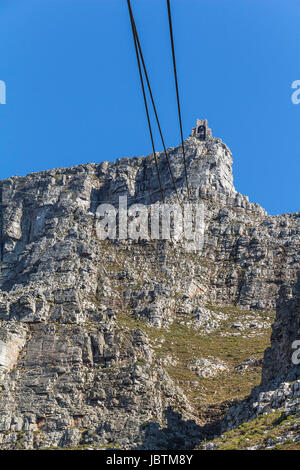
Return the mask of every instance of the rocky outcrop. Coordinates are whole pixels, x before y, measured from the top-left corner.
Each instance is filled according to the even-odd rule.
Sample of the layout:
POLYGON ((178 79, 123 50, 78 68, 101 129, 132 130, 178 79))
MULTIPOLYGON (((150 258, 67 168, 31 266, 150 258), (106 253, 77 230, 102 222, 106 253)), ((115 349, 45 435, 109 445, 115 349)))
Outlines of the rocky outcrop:
POLYGON ((12 369, 17 364, 19 355, 23 348, 26 343, 26 327, 21 324, 17 324, 14 322, 6 322, 0 330, 0 373, 8 371, 12 369))
POLYGON ((276 320, 273 326, 271 341, 271 347, 266 350, 263 364, 262 381, 262 385, 266 385, 275 380, 285 379, 289 378, 291 381, 300 378, 300 273, 299 271, 298 280, 293 286, 284 286, 281 290, 279 294, 276 320), (298 341, 298 345, 294 343, 298 341))
MULTIPOLYGON (((192 135, 186 142, 187 166, 193 201, 203 202, 205 210, 205 238, 202 252, 187 252, 181 243, 161 240, 99 240, 96 231, 96 211, 98 204, 106 202, 117 205, 119 196, 127 194, 128 204, 140 202, 150 206, 161 199, 152 156, 120 159, 116 161, 41 172, 22 177, 14 177, 0 182, 1 209, 0 214, 1 277, 0 282, 0 442, 1 448, 92 447, 119 446, 123 448, 193 448, 203 436, 203 422, 182 391, 166 371, 162 360, 154 351, 147 334, 138 327, 139 321, 151 328, 169 328, 176 318, 189 318, 189 325, 203 336, 219 328, 227 315, 210 310, 209 305, 234 305, 253 311, 274 309, 278 292, 282 286, 295 281, 299 262, 300 214, 268 216, 262 208, 237 192, 233 185, 231 152, 221 140, 213 137, 203 141, 192 135)), ((184 200, 186 193, 181 147, 169 149, 169 155, 179 194, 184 200)), ((159 162, 165 194, 169 202, 176 200, 164 155, 159 154, 159 162)), ((210 359, 198 355, 192 365, 199 374, 206 374, 210 359)), ((219 361, 217 369, 226 370, 226 365, 219 361)))
MULTIPOLYGON (((175 417, 177 408, 187 417, 192 413, 183 394, 172 382, 166 373, 154 360, 147 338, 140 330, 120 331, 113 328, 92 325, 84 326, 35 323, 31 329, 31 336, 15 371, 2 378, 0 398, 0 428, 1 444, 3 448, 75 447, 80 446, 99 447, 114 443, 126 447, 143 447, 146 441, 148 447, 163 446, 167 443, 158 443, 154 435, 150 441, 148 434, 149 428, 155 424, 158 430, 168 418, 168 408, 175 417)), ((194 436, 187 430, 192 428, 188 421, 182 420, 182 432, 178 431, 176 423, 181 422, 179 414, 173 428, 169 426, 169 433, 173 433, 193 446, 199 439, 198 427, 194 421, 194 436)))
POLYGON ((262 372, 262 380, 260 386, 253 389, 249 399, 230 408, 223 424, 223 431, 234 428, 245 422, 250 421, 260 415, 267 413, 271 413, 277 410, 282 410, 285 415, 295 414, 299 415, 300 411, 300 272, 297 281, 293 286, 287 285, 282 288, 277 303, 277 311, 276 320, 272 327, 271 346, 265 351, 262 372))

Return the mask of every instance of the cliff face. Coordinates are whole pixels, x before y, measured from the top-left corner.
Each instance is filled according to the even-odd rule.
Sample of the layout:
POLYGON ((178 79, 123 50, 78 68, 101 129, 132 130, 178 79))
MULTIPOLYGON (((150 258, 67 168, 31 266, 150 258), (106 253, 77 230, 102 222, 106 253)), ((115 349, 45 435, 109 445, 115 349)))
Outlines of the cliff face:
POLYGON ((227 411, 222 428, 223 432, 230 431, 224 434, 205 447, 207 449, 226 449, 235 448, 256 450, 258 449, 299 450, 300 440, 299 434, 300 426, 300 297, 300 273, 297 281, 293 284, 287 284, 281 288, 278 296, 276 318, 272 328, 271 346, 267 348, 264 355, 262 371, 262 379, 260 385, 254 388, 248 399, 233 406, 227 411), (255 435, 261 435, 261 439, 255 439, 255 435))
POLYGON ((271 347, 266 350, 264 360, 262 378, 262 385, 266 385, 274 381, 278 381, 288 379, 292 381, 300 378, 300 365, 297 364, 300 354, 297 355, 297 350, 300 350, 300 272, 297 281, 294 285, 286 285, 280 291, 277 303, 277 313, 276 320, 272 328, 271 347), (299 345, 292 345, 298 340, 299 345), (293 363, 293 354, 295 358, 293 363))
MULTIPOLYGON (((185 384, 170 373, 173 358, 158 352, 163 349, 163 339, 158 345, 160 331, 168 332, 174 325, 185 325, 198 337, 218 331, 226 336, 222 328, 229 314, 222 312, 222 306, 231 306, 242 313, 236 319, 240 324, 232 329, 257 331, 257 335, 271 324, 268 314, 275 306, 279 288, 295 281, 299 263, 300 214, 268 216, 259 205, 250 203, 247 197, 237 193, 233 185, 231 152, 220 139, 212 138, 202 142, 191 136, 186 142, 188 175, 194 201, 203 202, 205 209, 205 238, 203 251, 188 254, 180 243, 161 241, 99 240, 96 235, 95 216, 97 206, 103 202, 117 204, 119 195, 127 195, 129 203, 154 204, 160 197, 153 157, 125 158, 112 163, 90 164, 11 178, 0 182, 1 206, 0 223, 1 245, 0 314, 0 440, 2 448, 22 448, 88 446, 97 448, 114 445, 124 448, 191 448, 199 442, 205 433, 205 422, 187 395, 179 388, 185 384)), ((181 148, 168 149, 172 167, 181 197, 186 197, 181 148)), ((160 154, 160 163, 163 185, 168 201, 176 201, 164 156, 160 154)), ((267 366, 264 370, 264 381, 282 370, 267 366)), ((273 348, 280 328, 273 335, 273 348)), ((204 364, 198 361, 198 372, 204 364)))

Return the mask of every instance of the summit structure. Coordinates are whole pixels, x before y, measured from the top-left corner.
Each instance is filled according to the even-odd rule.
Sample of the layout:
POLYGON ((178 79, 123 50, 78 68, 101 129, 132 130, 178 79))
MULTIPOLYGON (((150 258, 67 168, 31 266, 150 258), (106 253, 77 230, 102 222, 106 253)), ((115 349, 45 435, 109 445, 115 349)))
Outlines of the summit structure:
POLYGON ((207 120, 203 120, 197 119, 196 126, 196 127, 192 129, 192 136, 198 138, 198 139, 203 141, 209 139, 211 136, 212 138, 212 132, 210 128, 209 129, 207 120))

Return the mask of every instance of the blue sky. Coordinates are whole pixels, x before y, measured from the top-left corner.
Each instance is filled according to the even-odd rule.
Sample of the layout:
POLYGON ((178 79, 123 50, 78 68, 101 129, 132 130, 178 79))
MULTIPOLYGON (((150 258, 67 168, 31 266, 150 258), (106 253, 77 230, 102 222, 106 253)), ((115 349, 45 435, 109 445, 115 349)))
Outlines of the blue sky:
MULTIPOLYGON (((0 178, 53 168, 114 159, 125 156, 146 155, 151 151, 127 9, 126 0, 0 0, 0 77, 7 85, 7 105, 0 105, 0 145, 1 165, 0 178)), ((187 138, 197 118, 207 118, 215 136, 220 137, 231 148, 234 158, 234 179, 237 190, 249 196, 251 201, 260 203, 271 214, 299 211, 300 138, 300 105, 293 105, 291 99, 291 83, 300 78, 300 0, 171 0, 184 131, 187 138)), ((132 0, 133 7, 167 145, 174 146, 180 143, 165 0, 132 0)), ((157 151, 162 149, 156 133, 157 151)))

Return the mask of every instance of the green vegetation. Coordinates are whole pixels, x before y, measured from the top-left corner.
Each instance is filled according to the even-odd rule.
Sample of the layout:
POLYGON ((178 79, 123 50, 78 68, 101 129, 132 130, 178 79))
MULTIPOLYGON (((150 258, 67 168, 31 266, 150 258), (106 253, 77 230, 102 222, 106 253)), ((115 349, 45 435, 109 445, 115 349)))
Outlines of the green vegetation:
POLYGON ((264 448, 272 446, 271 448, 275 450, 300 450, 300 441, 294 442, 292 437, 287 439, 285 437, 288 433, 292 433, 295 438, 297 434, 297 429, 300 425, 300 417, 295 415, 286 416, 283 412, 279 411, 267 415, 263 415, 250 422, 244 423, 237 428, 224 434, 219 438, 210 442, 215 445, 218 450, 244 450, 250 447, 264 448), (278 442, 277 438, 284 438, 284 443, 278 442))
MULTIPOLYGON (((261 359, 265 349, 269 346, 270 336, 270 329, 263 329, 255 335, 251 329, 243 331, 236 335, 231 335, 235 331, 229 328, 231 323, 238 320, 251 312, 230 306, 223 307, 209 306, 212 311, 226 313, 228 317, 215 332, 201 336, 201 331, 185 324, 192 318, 187 315, 178 317, 168 328, 157 329, 152 327, 147 323, 123 312, 117 315, 119 326, 130 329, 139 328, 147 334, 158 359, 165 360, 168 355, 177 365, 166 364, 165 368, 178 385, 183 388, 187 396, 201 417, 213 405, 217 408, 224 408, 224 403, 245 398, 250 392, 253 387, 259 384, 261 376, 261 366, 249 367, 242 371, 234 368, 250 358, 261 359), (229 369, 228 371, 220 372, 214 377, 208 378, 199 377, 188 368, 192 359, 215 357, 225 362, 229 369)), ((268 317, 273 319, 274 314, 262 312, 254 312, 257 319, 264 320, 268 317)))

